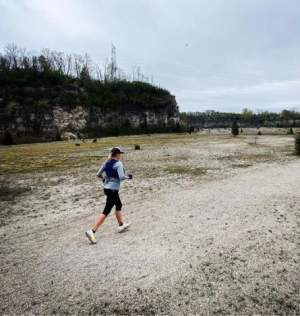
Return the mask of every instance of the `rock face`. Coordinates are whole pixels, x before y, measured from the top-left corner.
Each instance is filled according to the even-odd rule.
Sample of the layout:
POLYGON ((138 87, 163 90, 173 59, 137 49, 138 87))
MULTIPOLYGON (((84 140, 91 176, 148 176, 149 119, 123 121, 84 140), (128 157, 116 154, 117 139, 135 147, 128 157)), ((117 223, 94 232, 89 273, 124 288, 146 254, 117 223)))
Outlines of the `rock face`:
POLYGON ((163 97, 157 98, 157 106, 140 109, 138 104, 134 107, 121 106, 117 108, 103 108, 98 106, 79 104, 53 104, 46 99, 35 100, 31 105, 29 97, 24 100, 19 97, 6 99, 1 97, 0 101, 0 140, 8 132, 12 135, 16 143, 57 140, 64 139, 72 139, 75 137, 90 137, 106 135, 118 135, 124 133, 128 133, 154 131, 162 130, 179 124, 179 113, 175 98, 174 96, 169 95, 163 97))
POLYGON ((57 130, 58 133, 63 139, 76 137, 77 133, 87 127, 88 119, 88 110, 81 106, 78 106, 72 109, 65 109, 61 106, 57 106, 53 108, 52 116, 53 120, 53 124, 57 130), (70 135, 75 132, 74 136, 70 135))

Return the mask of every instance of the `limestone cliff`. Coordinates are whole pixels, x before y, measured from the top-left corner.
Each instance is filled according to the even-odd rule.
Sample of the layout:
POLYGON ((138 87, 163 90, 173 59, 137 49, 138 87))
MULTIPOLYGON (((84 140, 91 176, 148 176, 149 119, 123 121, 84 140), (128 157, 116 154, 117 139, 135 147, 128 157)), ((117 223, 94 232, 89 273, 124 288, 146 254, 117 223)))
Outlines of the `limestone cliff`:
POLYGON ((162 131, 174 130, 179 123, 179 113, 175 97, 169 94, 159 95, 143 94, 135 96, 134 103, 130 95, 119 99, 111 105, 107 102, 102 106, 99 101, 94 103, 88 99, 88 92, 84 88, 74 85, 70 87, 28 87, 4 89, 0 90, 0 140, 8 132, 12 135, 15 143, 57 140, 72 137, 90 137, 162 131))

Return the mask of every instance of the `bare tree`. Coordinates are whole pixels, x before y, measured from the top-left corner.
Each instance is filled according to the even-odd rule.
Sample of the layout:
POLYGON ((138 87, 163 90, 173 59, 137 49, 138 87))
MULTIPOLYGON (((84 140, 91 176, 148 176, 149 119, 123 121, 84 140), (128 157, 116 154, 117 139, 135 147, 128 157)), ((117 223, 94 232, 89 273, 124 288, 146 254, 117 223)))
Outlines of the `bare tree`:
POLYGON ((137 65, 136 70, 137 81, 141 81, 141 75, 142 77, 141 70, 140 66, 139 65, 138 67, 137 65))
POLYGON ((135 77, 136 67, 135 65, 133 66, 132 67, 132 81, 135 81, 135 77))
POLYGON ((153 86, 154 84, 154 78, 152 74, 150 78, 150 82, 153 86))
POLYGON ((26 49, 27 48, 18 48, 18 58, 17 65, 18 63, 18 68, 27 69, 29 69, 30 65, 29 54, 26 49))
POLYGON ((5 56, 8 62, 10 70, 11 69, 17 69, 18 67, 18 58, 19 50, 16 44, 12 43, 11 44, 7 44, 4 50, 5 50, 5 56))
POLYGON ((67 76, 71 76, 73 73, 73 59, 71 54, 67 54, 65 57, 65 65, 66 65, 65 69, 65 73, 67 76))
POLYGON ((114 45, 112 44, 111 50, 111 54, 110 63, 108 64, 108 68, 109 80, 112 81, 116 80, 117 78, 117 70, 118 70, 116 58, 116 49, 114 45))
POLYGON ((104 80, 105 82, 109 81, 109 63, 107 57, 104 64, 104 80))
POLYGON ((127 80, 127 76, 125 71, 119 68, 117 70, 117 79, 120 80, 127 80))
POLYGON ((55 66, 52 55, 52 51, 48 48, 44 48, 41 52, 42 54, 45 58, 49 67, 51 70, 55 70, 55 66))
POLYGON ((63 52, 55 51, 51 51, 51 58, 53 62, 54 68, 54 69, 60 72, 65 74, 65 67, 66 69, 65 60, 65 56, 63 52))
POLYGON ((81 55, 77 54, 75 54, 73 55, 74 65, 74 69, 76 78, 80 78, 80 76, 82 69, 83 69, 84 61, 81 55))
POLYGON ((86 53, 85 54, 83 58, 84 58, 84 66, 86 70, 89 74, 91 76, 93 75, 94 69, 93 62, 90 56, 86 53))
POLYGON ((95 78, 100 82, 109 82, 121 80, 134 81, 142 81, 154 84, 154 80, 152 76, 148 77, 143 74, 140 66, 135 65, 129 73, 118 67, 116 53, 116 48, 112 43, 111 50, 111 54, 110 58, 105 60, 103 67, 93 63, 93 62, 88 54, 82 55, 76 54, 72 55, 57 51, 53 51, 48 48, 43 49, 40 55, 38 55, 28 52, 24 49, 19 48, 14 44, 9 44, 5 47, 4 54, 0 54, 0 65, 1 69, 31 69, 35 71, 57 71, 67 76, 72 76, 76 78, 95 78))
POLYGON ((102 82, 103 80, 103 75, 101 69, 99 65, 97 65, 95 66, 96 70, 96 77, 98 81, 102 82))

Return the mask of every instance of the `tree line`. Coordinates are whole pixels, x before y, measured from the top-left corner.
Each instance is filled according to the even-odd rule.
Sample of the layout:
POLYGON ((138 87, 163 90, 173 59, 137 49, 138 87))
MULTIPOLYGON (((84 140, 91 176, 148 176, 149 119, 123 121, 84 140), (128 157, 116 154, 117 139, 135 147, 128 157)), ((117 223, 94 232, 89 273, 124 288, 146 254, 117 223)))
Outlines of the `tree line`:
POLYGON ((143 74, 140 67, 133 67, 132 73, 128 74, 117 65, 116 56, 116 50, 113 45, 110 58, 106 60, 102 68, 93 62, 89 55, 69 54, 44 48, 39 54, 32 54, 25 49, 21 48, 14 44, 10 44, 5 47, 3 52, 0 52, 0 91, 2 95, 6 96, 6 103, 16 96, 24 103, 29 96, 36 103, 42 102, 51 105, 51 103, 58 104, 64 103, 70 106, 74 106, 82 104, 99 106, 99 107, 115 109, 122 107, 124 110, 132 108, 142 109, 159 107, 159 103, 156 98, 170 96, 170 92, 158 86, 153 83, 153 78, 148 77, 143 74))
POLYGON ((79 54, 66 54, 63 52, 52 50, 48 48, 42 49, 40 53, 31 53, 25 48, 18 47, 16 44, 7 44, 0 54, 0 72, 4 73, 16 71, 31 71, 45 73, 50 73, 78 79, 94 79, 100 82, 123 81, 134 81, 151 83, 154 86, 154 80, 153 76, 147 76, 141 72, 141 66, 133 66, 131 73, 127 73, 117 65, 116 51, 116 47, 112 44, 110 58, 106 58, 102 67, 98 64, 93 62, 92 58, 87 53, 83 55, 79 54))
POLYGON ((279 127, 288 125, 292 127, 300 126, 300 112, 294 110, 290 110, 284 109, 279 113, 268 111, 259 111, 256 113, 249 109, 250 108, 246 108, 240 113, 220 112, 211 110, 203 112, 184 112, 180 113, 180 117, 183 122, 190 126, 200 127, 200 128, 208 125, 212 126, 221 127, 227 127, 231 126, 231 123, 235 121, 244 126, 258 127, 261 126, 275 126, 279 127))

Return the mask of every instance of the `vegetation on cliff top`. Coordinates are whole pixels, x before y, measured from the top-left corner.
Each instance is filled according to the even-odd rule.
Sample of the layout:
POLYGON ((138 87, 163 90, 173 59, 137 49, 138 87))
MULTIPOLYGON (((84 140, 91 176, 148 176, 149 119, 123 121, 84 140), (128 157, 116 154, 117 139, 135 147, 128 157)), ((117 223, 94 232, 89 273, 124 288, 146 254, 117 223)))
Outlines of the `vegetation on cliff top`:
POLYGON ((28 100, 30 104, 45 105, 63 104, 68 106, 89 105, 115 109, 123 108, 127 110, 132 108, 137 109, 163 109, 172 105, 176 107, 169 92, 153 84, 153 80, 142 74, 139 67, 134 68, 132 74, 128 75, 117 66, 115 48, 112 46, 112 55, 109 62, 106 62, 103 69, 93 63, 88 55, 70 55, 45 49, 38 55, 31 54, 15 45, 8 45, 0 56, 0 95, 6 103, 10 101, 20 101, 26 106, 28 100))

